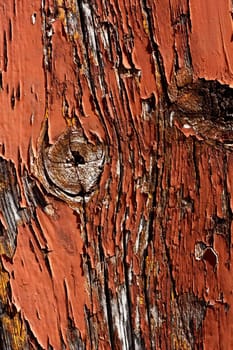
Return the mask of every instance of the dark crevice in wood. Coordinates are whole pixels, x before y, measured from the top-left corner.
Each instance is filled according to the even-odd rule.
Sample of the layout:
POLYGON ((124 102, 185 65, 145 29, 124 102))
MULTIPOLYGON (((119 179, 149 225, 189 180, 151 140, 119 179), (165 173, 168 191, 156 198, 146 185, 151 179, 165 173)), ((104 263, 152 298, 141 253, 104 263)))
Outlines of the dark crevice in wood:
POLYGON ((35 216, 34 220, 36 224, 36 226, 41 236, 43 242, 44 242, 43 246, 41 246, 40 240, 36 231, 35 231, 31 222, 28 223, 29 228, 31 232, 33 238, 36 244, 39 249, 39 250, 43 251, 43 249, 47 250, 47 243, 43 232, 38 220, 36 216, 35 216))
POLYGON ((17 11, 16 0, 13 0, 13 13, 15 17, 17 13, 17 11))
POLYGON ((4 71, 7 72, 8 64, 8 53, 7 38, 6 31, 4 31, 3 36, 3 61, 4 71))
POLYGON ((169 100, 167 92, 167 80, 165 75, 165 71, 162 57, 159 50, 158 45, 155 41, 154 38, 154 34, 155 32, 153 28, 153 24, 151 10, 147 3, 147 0, 142 0, 142 6, 146 14, 147 23, 149 32, 149 34, 151 49, 154 53, 156 58, 156 62, 158 66, 161 82, 163 94, 163 96, 160 96, 161 100, 164 99, 164 102, 168 102, 169 100))
MULTIPOLYGON (((130 233, 131 232, 127 232, 125 227, 124 227, 123 226, 123 263, 124 269, 125 285, 127 298, 128 316, 128 326, 126 323, 124 326, 127 330, 128 341, 128 345, 130 349, 135 350, 135 344, 134 339, 135 339, 133 327, 132 318, 132 307, 130 291, 129 274, 129 269, 127 259, 127 247, 129 239, 126 239, 129 237, 130 233)), ((124 225, 125 226, 125 221, 124 220, 124 225)))
POLYGON ((51 279, 52 280, 53 280, 53 276, 51 264, 50 263, 48 254, 44 254, 44 258, 45 264, 46 267, 48 272, 51 279))
POLYGON ((150 346, 151 349, 153 349, 153 339, 151 322, 150 313, 151 305, 149 296, 148 283, 147 268, 146 263, 147 265, 148 249, 148 244, 143 255, 142 272, 143 284, 144 289, 145 307, 146 317, 147 315, 148 330, 150 346))
POLYGON ((3 80, 2 71, 0 71, 0 91, 3 90, 3 80))
POLYGON ((119 195, 118 196, 116 199, 113 221, 114 222, 114 226, 113 237, 117 236, 116 235, 117 229, 116 219, 117 221, 117 214, 119 211, 121 204, 120 199, 122 195, 122 183, 123 179, 124 169, 122 158, 121 141, 121 135, 118 124, 117 123, 117 118, 116 121, 114 119, 113 124, 113 128, 116 139, 117 152, 118 156, 117 157, 119 162, 120 170, 119 174, 118 175, 117 191, 119 195))
POLYGON ((85 304, 84 310, 85 318, 87 326, 88 337, 90 344, 90 346, 91 350, 97 350, 98 348, 98 342, 95 341, 95 337, 93 333, 92 316, 89 309, 88 309, 86 305, 85 304))
POLYGON ((9 40, 12 41, 13 37, 12 26, 12 22, 10 18, 9 21, 9 40))
POLYGON ((3 226, 1 219, 0 221, 0 237, 3 237, 5 234, 5 229, 4 224, 3 226))
POLYGON ((44 195, 36 183, 34 183, 31 189, 32 191, 33 199, 37 205, 39 205, 43 210, 47 206, 47 202, 44 195))
POLYGON ((104 291, 106 303, 107 315, 107 323, 109 334, 109 339, 111 347, 112 350, 115 350, 116 348, 115 343, 116 345, 115 339, 113 321, 113 319, 111 307, 111 291, 109 290, 108 283, 109 278, 108 277, 108 273, 106 263, 104 263, 104 291))
MULTIPOLYGON (((25 197, 28 205, 28 209, 30 212, 30 217, 34 219, 37 225, 36 207, 38 206, 45 210, 48 204, 47 200, 45 196, 45 190, 41 187, 39 187, 39 186, 35 179, 30 176, 25 166, 23 166, 23 170, 21 175, 20 175, 23 187, 25 197)), ((42 229, 38 226, 40 233, 42 233, 42 229)))
MULTIPOLYGON (((231 230, 233 218, 233 214, 231 206, 231 195, 228 190, 227 177, 228 171, 227 166, 228 162, 227 155, 225 152, 224 156, 224 160, 223 162, 224 166, 223 173, 224 174, 223 185, 225 197, 226 213, 226 225, 225 236, 226 242, 228 249, 229 259, 230 261, 231 255, 232 239, 231 234, 231 230)), ((230 270, 230 265, 228 267, 230 270)))
POLYGON ((15 107, 15 93, 14 89, 12 89, 11 98, 10 103, 11 101, 11 105, 12 111, 15 107))
POLYGON ((21 97, 20 84, 19 82, 17 87, 15 96, 18 101, 19 101, 21 97))

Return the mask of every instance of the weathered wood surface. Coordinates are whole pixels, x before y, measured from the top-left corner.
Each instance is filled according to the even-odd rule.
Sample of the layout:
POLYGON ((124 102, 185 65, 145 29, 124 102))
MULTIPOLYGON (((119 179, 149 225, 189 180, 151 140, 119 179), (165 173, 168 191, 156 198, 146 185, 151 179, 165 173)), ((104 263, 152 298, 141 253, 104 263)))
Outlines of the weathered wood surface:
POLYGON ((232 5, 228 0, 86 1, 13 1, 0 1, 0 93, 1 115, 0 139, 1 147, 0 170, 1 235, 0 240, 1 265, 0 294, 0 349, 216 349, 232 349, 233 300, 232 257, 233 162, 232 147, 232 91, 229 86, 233 84, 232 5))

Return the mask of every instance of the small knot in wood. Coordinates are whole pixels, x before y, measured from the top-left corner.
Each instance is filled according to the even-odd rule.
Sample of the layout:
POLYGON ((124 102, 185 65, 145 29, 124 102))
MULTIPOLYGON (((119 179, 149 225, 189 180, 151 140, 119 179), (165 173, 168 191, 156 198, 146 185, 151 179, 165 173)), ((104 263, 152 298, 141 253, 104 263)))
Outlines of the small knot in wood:
POLYGON ((47 191, 66 201, 73 202, 78 202, 82 197, 86 196, 88 197, 97 187, 103 168, 105 157, 105 149, 103 144, 97 139, 94 144, 88 140, 84 134, 82 128, 73 127, 69 127, 60 135, 54 144, 49 144, 47 130, 44 134, 41 147, 40 148, 37 167, 37 176, 43 184, 47 191))

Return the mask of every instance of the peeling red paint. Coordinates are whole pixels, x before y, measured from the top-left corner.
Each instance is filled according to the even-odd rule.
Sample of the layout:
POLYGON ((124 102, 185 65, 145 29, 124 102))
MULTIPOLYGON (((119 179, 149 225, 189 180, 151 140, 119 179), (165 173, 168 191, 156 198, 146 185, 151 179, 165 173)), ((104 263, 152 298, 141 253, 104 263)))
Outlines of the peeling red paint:
POLYGON ((201 1, 196 1, 192 0, 190 4, 190 8, 192 25, 192 32, 190 38, 190 45, 194 68, 195 75, 199 77, 204 77, 207 79, 217 79, 221 81, 232 85, 233 73, 233 68, 232 64, 233 60, 232 49, 232 34, 233 30, 232 21, 230 2, 226 1, 213 3, 209 0, 204 3, 201 1), (201 19, 200 18, 200 13, 202 14, 201 19))
MULTIPOLYGON (((16 249, 14 256, 3 257, 4 268, 8 271, 13 303, 42 347, 48 350, 48 343, 55 349, 60 349, 62 341, 69 349, 70 329, 78 331, 85 348, 111 349, 113 343, 116 348, 144 348, 149 349, 192 348, 195 341, 211 349, 223 348, 225 339, 232 343, 230 327, 233 317, 231 306, 231 255, 232 167, 231 147, 228 143, 232 134, 228 129, 210 130, 208 120, 203 131, 186 122, 188 112, 200 113, 200 98, 192 92, 177 97, 171 87, 170 100, 163 104, 165 80, 172 85, 176 76, 176 89, 180 91, 192 83, 192 78, 216 79, 232 85, 232 23, 229 5, 225 2, 192 0, 186 1, 163 1, 131 2, 89 3, 68 1, 65 14, 61 0, 53 4, 35 1, 29 4, 25 1, 15 3, 16 14, 12 3, 1 7, 2 29, 0 40, 5 46, 1 55, 2 88, 0 95, 2 114, 0 137, 2 153, 15 164, 17 179, 22 199, 18 204, 21 211, 26 208, 25 215, 19 216, 16 249), (73 201, 62 202, 50 190, 39 183, 40 177, 33 172, 33 163, 38 155, 41 128, 48 115, 49 141, 52 145, 65 129, 75 125, 82 128, 89 141, 95 144, 95 137, 107 147, 106 159, 99 184, 87 200, 83 196, 74 211, 73 201), (192 313, 200 318, 200 328, 193 331, 187 321, 192 313), (201 260, 195 258, 195 244, 202 241, 205 247, 201 260), (31 191, 23 184, 24 168, 29 172, 31 191), (169 121, 168 103, 175 116, 169 121), (187 108, 181 112, 178 107, 187 108), (58 7, 55 15, 54 6, 58 7)), ((6 190, 1 182, 2 197, 6 190)), ((0 214, 5 230, 7 224, 0 214)), ((189 119, 195 121, 196 116, 190 115, 189 119)))
POLYGON ((179 67, 182 67, 186 65, 184 58, 187 53, 186 30, 189 34, 189 43, 191 52, 193 69, 195 77, 203 77, 207 79, 217 79, 223 83, 232 84, 232 64, 233 60, 232 55, 232 29, 233 31, 230 1, 214 2, 210 0, 204 2, 193 0, 189 1, 189 9, 186 1, 179 1, 178 4, 175 0, 170 2, 158 1, 157 2, 149 1, 153 11, 154 26, 159 29, 156 33, 157 39, 164 62, 165 70, 168 81, 172 74, 175 57, 173 49, 174 45, 177 51, 179 67), (174 22, 168 23, 170 18, 174 22), (190 21, 190 29, 189 26, 189 19, 190 21))
POLYGON ((61 345, 60 331, 65 342, 66 342, 67 324, 67 316, 72 317, 76 325, 85 339, 85 323, 83 317, 78 316, 83 314, 84 305, 88 303, 88 296, 86 282, 81 266, 81 254, 83 242, 79 231, 76 226, 76 218, 74 214, 61 203, 54 201, 53 202, 57 216, 55 220, 46 216, 43 212, 38 211, 38 218, 44 235, 44 239, 39 239, 40 235, 36 227, 32 228, 35 230, 36 236, 32 234, 32 231, 27 226, 20 228, 17 240, 17 250, 14 256, 12 264, 5 261, 4 266, 11 276, 15 276, 11 279, 11 285, 13 296, 13 301, 19 311, 20 309, 23 315, 30 325, 31 329, 36 336, 41 346, 46 349, 48 341, 55 349, 59 349, 61 345), (47 255, 51 269, 52 276, 50 276, 45 260, 45 255, 47 255), (48 254, 41 251, 46 248, 48 254), (67 294, 66 296, 65 285, 67 288, 67 294))

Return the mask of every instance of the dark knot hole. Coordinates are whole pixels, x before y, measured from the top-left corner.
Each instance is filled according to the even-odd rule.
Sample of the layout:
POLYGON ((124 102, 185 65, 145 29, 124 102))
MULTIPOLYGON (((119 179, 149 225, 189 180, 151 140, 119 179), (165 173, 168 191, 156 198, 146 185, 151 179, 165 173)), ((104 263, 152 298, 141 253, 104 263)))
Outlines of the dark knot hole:
POLYGON ((75 165, 81 164, 85 164, 85 161, 83 156, 77 151, 71 151, 72 155, 73 156, 75 165))

